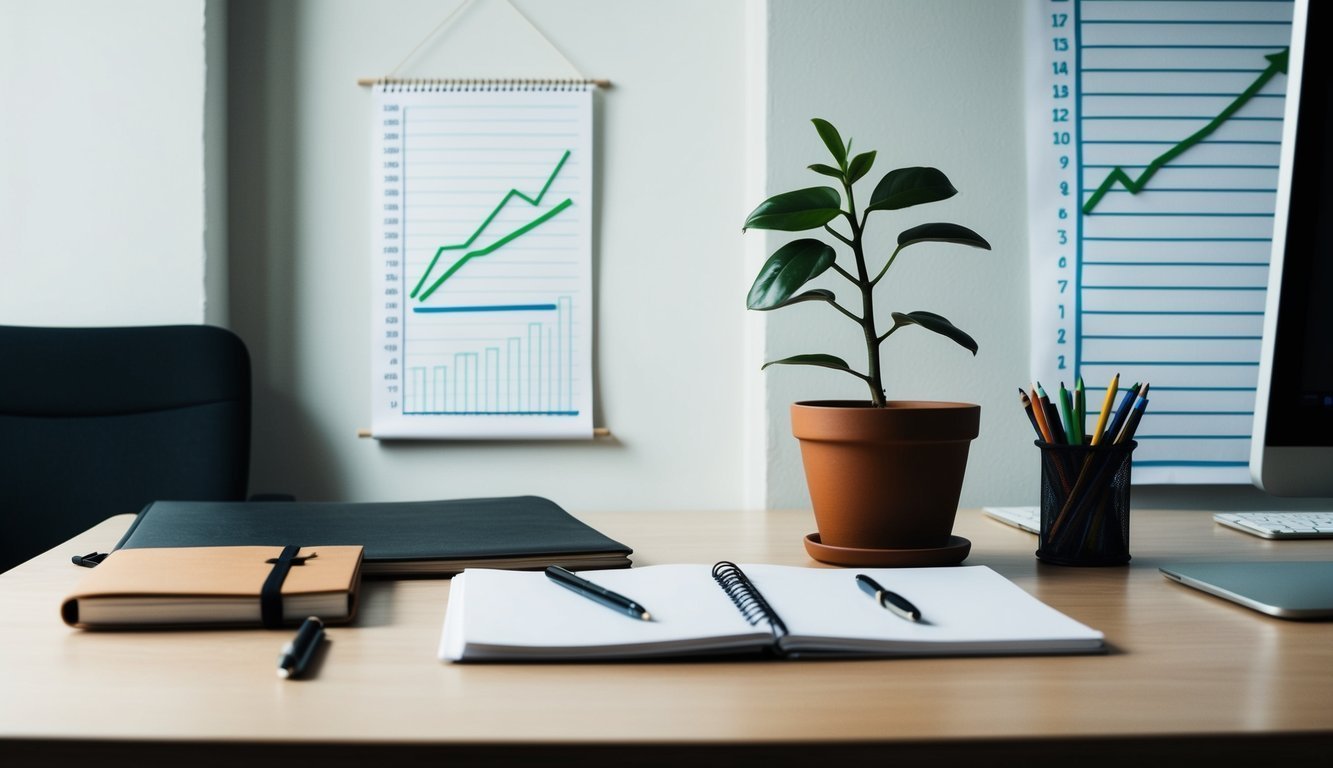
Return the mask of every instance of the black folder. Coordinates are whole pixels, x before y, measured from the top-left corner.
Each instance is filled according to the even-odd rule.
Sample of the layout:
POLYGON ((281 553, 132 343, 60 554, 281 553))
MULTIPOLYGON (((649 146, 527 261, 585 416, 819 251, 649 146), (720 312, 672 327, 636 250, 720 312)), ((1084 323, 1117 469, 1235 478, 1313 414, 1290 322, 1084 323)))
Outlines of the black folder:
POLYGON ((364 547, 363 573, 368 576, 450 576, 466 568, 537 569, 555 564, 572 569, 629 567, 632 550, 580 521, 552 501, 538 496, 507 497, 407 502, 357 502, 246 501, 240 502, 161 501, 150 503, 140 513, 115 548, 226 546, 279 546, 360 545, 364 547))

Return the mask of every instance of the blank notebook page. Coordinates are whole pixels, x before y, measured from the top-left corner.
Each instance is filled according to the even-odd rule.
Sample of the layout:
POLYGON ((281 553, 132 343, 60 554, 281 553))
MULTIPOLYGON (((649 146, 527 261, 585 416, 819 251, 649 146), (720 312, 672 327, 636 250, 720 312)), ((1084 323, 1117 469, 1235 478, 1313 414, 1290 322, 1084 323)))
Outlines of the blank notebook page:
POLYGON ((686 564, 588 572, 580 574, 597 584, 635 600, 651 613, 652 621, 643 621, 597 603, 557 584, 539 572, 468 569, 451 586, 450 611, 465 608, 457 620, 449 616, 441 648, 442 658, 457 658, 465 639, 470 651, 491 646, 513 650, 515 646, 532 647, 538 655, 549 656, 552 649, 570 649, 569 656, 595 656, 613 649, 616 656, 652 651, 655 646, 669 645, 673 652, 687 652, 692 648, 718 649, 717 638, 733 638, 735 648, 764 647, 773 637, 766 625, 751 627, 711 576, 711 565, 686 564))

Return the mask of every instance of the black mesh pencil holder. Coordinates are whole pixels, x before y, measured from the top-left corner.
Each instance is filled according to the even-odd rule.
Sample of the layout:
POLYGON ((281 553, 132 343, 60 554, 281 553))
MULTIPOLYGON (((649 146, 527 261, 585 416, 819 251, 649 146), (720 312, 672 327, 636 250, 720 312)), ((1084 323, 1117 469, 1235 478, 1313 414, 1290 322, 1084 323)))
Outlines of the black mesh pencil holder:
POLYGON ((1041 522, 1037 557, 1044 562, 1076 566, 1105 566, 1126 564, 1129 560, 1129 525, 1132 454, 1137 442, 1093 446, 1050 444, 1037 441, 1041 456, 1041 522))

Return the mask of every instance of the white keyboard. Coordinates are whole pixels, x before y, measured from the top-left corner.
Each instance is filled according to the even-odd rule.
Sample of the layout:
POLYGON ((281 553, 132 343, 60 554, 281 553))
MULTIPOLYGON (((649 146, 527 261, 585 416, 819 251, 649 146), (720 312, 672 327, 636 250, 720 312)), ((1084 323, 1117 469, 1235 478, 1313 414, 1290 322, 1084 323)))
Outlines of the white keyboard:
POLYGON ((1040 507, 983 507, 982 511, 986 515, 998 521, 1031 533, 1038 534, 1040 530, 1040 507))
POLYGON ((1333 512, 1245 512, 1243 513, 1216 513, 1213 517, 1216 522, 1256 536, 1272 539, 1313 538, 1333 538, 1333 512))

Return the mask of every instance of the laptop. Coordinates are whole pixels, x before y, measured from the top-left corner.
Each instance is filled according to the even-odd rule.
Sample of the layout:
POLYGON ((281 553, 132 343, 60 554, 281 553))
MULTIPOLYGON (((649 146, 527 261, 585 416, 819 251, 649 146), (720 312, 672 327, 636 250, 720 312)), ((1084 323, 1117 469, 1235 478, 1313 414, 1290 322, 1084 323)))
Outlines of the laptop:
POLYGON ((1166 578, 1278 618, 1302 620, 1333 619, 1333 562, 1199 562, 1166 564, 1159 568, 1166 578))

